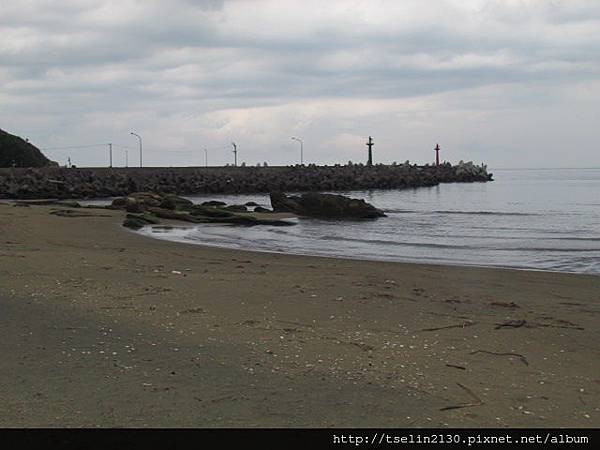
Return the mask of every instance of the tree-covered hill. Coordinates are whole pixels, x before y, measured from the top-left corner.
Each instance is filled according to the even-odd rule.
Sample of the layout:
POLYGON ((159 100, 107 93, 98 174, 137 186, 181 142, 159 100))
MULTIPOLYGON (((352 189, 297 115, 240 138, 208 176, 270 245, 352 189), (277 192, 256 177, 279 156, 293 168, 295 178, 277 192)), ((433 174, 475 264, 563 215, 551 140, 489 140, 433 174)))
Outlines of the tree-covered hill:
POLYGON ((58 164, 45 157, 39 149, 33 145, 19 137, 6 132, 0 129, 0 167, 38 167, 55 166, 58 164))

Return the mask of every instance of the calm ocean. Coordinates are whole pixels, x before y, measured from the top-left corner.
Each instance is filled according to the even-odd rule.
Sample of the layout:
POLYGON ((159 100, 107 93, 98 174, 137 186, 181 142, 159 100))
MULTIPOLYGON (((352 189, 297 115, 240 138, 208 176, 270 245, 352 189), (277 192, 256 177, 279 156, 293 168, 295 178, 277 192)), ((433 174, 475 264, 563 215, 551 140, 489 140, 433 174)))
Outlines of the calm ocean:
MULTIPOLYGON (((492 170, 496 181, 490 183, 444 184, 434 187, 403 190, 381 190, 342 192, 352 197, 362 198, 385 211, 389 217, 371 221, 329 221, 299 218, 297 225, 290 227, 275 227, 265 226, 244 228, 220 225, 204 225, 186 229, 158 230, 146 229, 142 231, 157 238, 223 247, 286 253, 394 261, 522 268, 555 271, 600 274, 600 169, 538 169, 534 170, 492 170)), ((229 204, 242 204, 250 200, 270 208, 268 195, 210 195, 189 197, 196 202, 212 199, 225 201, 229 204)))

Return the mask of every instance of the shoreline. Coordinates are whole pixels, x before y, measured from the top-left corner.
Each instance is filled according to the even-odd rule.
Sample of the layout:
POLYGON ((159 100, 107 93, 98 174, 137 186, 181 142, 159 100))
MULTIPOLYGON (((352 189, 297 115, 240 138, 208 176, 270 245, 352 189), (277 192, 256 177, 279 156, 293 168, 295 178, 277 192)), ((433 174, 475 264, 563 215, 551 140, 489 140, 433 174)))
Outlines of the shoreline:
POLYGON ((15 207, 0 204, 0 318, 6 336, 2 343, 0 398, 5 406, 1 426, 196 426, 353 427, 366 426, 549 427, 594 427, 600 418, 600 352, 596 345, 600 337, 600 280, 596 275, 344 259, 235 250, 165 241, 125 230, 120 224, 123 212, 90 210, 91 217, 60 217, 49 214, 50 206, 15 207), (461 386, 469 388, 481 401, 473 406, 473 399, 461 386))
MULTIPOLYGON (((433 261, 429 262, 419 262, 408 260, 400 260, 352 257, 341 255, 324 255, 305 253, 286 253, 282 251, 268 250, 245 248, 236 248, 213 244, 172 239, 154 237, 149 233, 142 233, 141 230, 127 230, 129 231, 153 239, 179 243, 187 245, 209 247, 243 252, 275 254, 280 255, 299 256, 334 259, 362 262, 371 262, 392 263, 423 266, 451 267, 466 268, 476 268, 533 272, 540 272, 552 274, 584 275, 591 276, 600 276, 600 273, 563 271, 546 269, 539 269, 527 267, 492 265, 484 265, 461 263, 442 263, 433 261)), ((150 228, 169 226, 182 229, 195 228, 199 226, 206 226, 211 224, 187 225, 180 222, 172 222, 172 225, 165 224, 157 225, 148 225, 143 228, 150 228)), ((219 226, 225 225, 223 224, 213 224, 219 226)))

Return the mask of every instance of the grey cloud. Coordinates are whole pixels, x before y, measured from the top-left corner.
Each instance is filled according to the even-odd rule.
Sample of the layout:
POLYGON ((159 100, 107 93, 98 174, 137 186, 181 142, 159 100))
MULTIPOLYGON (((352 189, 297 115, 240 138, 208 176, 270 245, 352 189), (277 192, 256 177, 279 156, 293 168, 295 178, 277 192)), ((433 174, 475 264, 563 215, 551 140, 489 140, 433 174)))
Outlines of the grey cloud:
MULTIPOLYGON (((539 107, 559 108, 555 95, 577 84, 593 85, 600 74, 600 36, 593 32, 600 17, 600 7, 592 1, 530 2, 522 8, 500 1, 481 2, 469 11, 461 2, 436 2, 443 12, 439 14, 424 2, 409 2, 414 23, 395 11, 386 14, 373 4, 343 3, 376 11, 371 23, 360 14, 326 10, 342 3, 326 2, 323 18, 308 9, 309 19, 286 16, 280 27, 276 17, 282 11, 271 8, 268 18, 262 17, 262 8, 282 3, 258 2, 248 9, 247 2, 183 1, 173 2, 11 2, 0 17, 0 29, 6 37, 0 44, 0 117, 4 128, 28 129, 26 115, 49 123, 47 132, 39 131, 40 140, 56 134, 51 128, 62 121, 75 122, 86 112, 109 113, 114 110, 125 117, 140 117, 141 112, 150 111, 159 118, 233 110, 316 103, 332 99, 339 101, 397 100, 400 109, 406 100, 438 96, 442 110, 461 103, 461 108, 492 113, 502 108, 525 111, 539 107), (234 14, 243 5, 249 17, 234 14), (503 96, 496 87, 501 85, 506 92, 519 94, 503 96), (459 102, 460 97, 476 100, 459 102)), ((324 118, 313 112, 311 131, 333 141, 335 132, 362 133, 360 125, 381 123, 381 130, 395 130, 389 105, 367 117, 357 110, 355 120, 336 116, 324 118)), ((259 124, 248 119, 244 124, 259 133, 259 124)), ((81 121, 82 133, 77 139, 85 140, 84 129, 91 124, 81 121)), ((291 114, 283 126, 297 126, 291 114)), ((107 133, 120 128, 121 124, 107 125, 107 133)), ((153 128, 152 124, 139 122, 135 126, 153 128)), ((585 126, 570 122, 572 129, 585 126)), ((306 3, 306 8, 315 8, 316 3, 306 3)), ((225 123, 238 123, 233 116, 225 123)), ((181 133, 171 128, 164 133, 181 133)), ((299 2, 288 2, 298 9, 299 2)))

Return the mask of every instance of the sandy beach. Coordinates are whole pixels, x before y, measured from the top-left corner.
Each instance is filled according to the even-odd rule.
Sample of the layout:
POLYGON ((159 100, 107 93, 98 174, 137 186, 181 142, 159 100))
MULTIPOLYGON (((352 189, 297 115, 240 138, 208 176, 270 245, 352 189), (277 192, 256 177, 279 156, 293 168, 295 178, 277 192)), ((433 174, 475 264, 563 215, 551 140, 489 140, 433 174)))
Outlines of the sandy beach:
POLYGON ((181 244, 148 238, 122 228, 123 211, 81 210, 89 217, 62 217, 50 214, 51 206, 13 207, 5 202, 0 208, 0 401, 3 405, 0 423, 3 427, 57 426, 76 427, 268 427, 456 427, 598 427, 600 416, 600 276, 508 270, 375 262, 257 253, 181 244))

